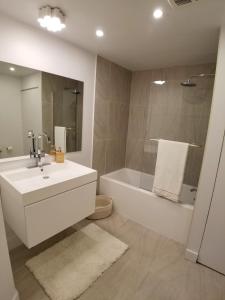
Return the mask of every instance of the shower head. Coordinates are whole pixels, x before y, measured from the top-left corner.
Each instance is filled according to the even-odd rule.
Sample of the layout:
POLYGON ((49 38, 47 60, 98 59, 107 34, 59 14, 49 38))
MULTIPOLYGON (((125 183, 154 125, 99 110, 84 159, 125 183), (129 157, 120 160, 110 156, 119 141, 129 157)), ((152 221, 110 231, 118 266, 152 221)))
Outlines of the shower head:
POLYGON ((181 83, 182 86, 187 87, 195 87, 197 84, 191 81, 191 79, 187 79, 189 80, 186 80, 182 82, 181 83))
POLYGON ((75 88, 65 88, 63 89, 71 92, 71 93, 76 95, 80 94, 80 91, 75 88))
MULTIPOLYGON (((192 81, 190 80, 192 79, 188 79, 186 80, 185 80, 182 82, 181 83, 182 86, 187 87, 195 87, 198 85, 192 81)), ((202 73, 197 75, 193 75, 189 78, 200 78, 209 77, 213 77, 216 75, 214 74, 206 74, 202 73)))
POLYGON ((72 88, 72 92, 71 90, 72 94, 76 94, 76 95, 80 94, 79 90, 78 90, 74 88, 73 90, 72 88))

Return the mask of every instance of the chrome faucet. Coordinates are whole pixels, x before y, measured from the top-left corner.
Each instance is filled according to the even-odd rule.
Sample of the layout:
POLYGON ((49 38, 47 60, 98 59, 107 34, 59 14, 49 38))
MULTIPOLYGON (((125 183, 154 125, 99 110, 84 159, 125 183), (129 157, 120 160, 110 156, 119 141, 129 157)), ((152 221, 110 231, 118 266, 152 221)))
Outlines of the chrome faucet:
POLYGON ((47 134, 43 132, 44 133, 39 134, 38 137, 35 137, 33 130, 29 130, 28 133, 28 138, 30 138, 32 139, 31 143, 30 154, 30 158, 34 158, 36 159, 36 163, 34 167, 44 167, 42 166, 49 164, 47 163, 42 163, 42 158, 45 157, 45 153, 43 149, 42 148, 42 144, 39 142, 41 142, 43 137, 44 137, 47 139, 47 143, 51 143, 51 141, 47 134))
POLYGON ((28 133, 27 137, 31 139, 32 139, 30 151, 30 157, 33 158, 31 157, 36 157, 36 138, 34 134, 33 130, 29 130, 28 133))

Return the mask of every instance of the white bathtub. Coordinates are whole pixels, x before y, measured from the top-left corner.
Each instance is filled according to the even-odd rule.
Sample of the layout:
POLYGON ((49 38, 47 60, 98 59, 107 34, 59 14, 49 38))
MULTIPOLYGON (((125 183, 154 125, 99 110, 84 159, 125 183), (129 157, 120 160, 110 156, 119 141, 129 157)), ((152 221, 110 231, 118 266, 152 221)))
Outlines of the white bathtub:
POLYGON ((100 177, 100 193, 113 197, 114 209, 120 214, 150 229, 179 242, 185 244, 187 240, 190 225, 192 217, 195 192, 190 192, 191 186, 183 185, 182 190, 180 203, 173 202, 158 196, 151 192, 154 176, 129 169, 126 168, 104 175, 100 177))

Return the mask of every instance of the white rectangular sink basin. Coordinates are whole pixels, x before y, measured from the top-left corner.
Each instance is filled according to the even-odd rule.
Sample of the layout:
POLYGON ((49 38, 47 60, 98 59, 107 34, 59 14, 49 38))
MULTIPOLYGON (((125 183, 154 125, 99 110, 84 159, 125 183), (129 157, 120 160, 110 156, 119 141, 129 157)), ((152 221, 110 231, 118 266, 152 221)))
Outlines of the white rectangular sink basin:
POLYGON ((14 194, 16 198, 20 198, 25 206, 53 196, 76 188, 95 181, 97 180, 97 172, 94 170, 73 162, 67 160, 63 163, 53 163, 49 165, 43 167, 43 173, 39 167, 30 169, 28 168, 22 168, 1 173, 1 178, 2 184, 5 184, 12 188, 14 194))
POLYGON ((73 162, 65 160, 65 163, 54 163, 43 167, 43 173, 39 167, 30 169, 25 167, 5 172, 0 173, 1 193, 4 214, 6 221, 12 229, 29 249, 65 229, 75 224, 93 213, 95 209, 96 188, 97 172, 94 170, 73 162))

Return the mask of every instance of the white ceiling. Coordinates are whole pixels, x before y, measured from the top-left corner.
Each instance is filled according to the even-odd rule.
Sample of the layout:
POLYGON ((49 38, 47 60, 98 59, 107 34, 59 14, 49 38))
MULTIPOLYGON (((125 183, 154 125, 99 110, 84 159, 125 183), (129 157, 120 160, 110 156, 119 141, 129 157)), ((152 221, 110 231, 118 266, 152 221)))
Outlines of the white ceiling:
POLYGON ((0 11, 21 21, 36 27, 40 27, 37 22, 38 8, 43 5, 59 6, 66 13, 66 28, 63 32, 54 34, 60 38, 64 39, 98 54, 132 70, 140 70, 152 68, 158 68, 167 66, 193 64, 215 61, 218 43, 219 28, 225 15, 225 0, 202 0, 181 7, 171 8, 167 0, 60 0, 0 0, 0 11), (155 21, 152 17, 152 13, 155 8, 161 6, 164 10, 165 14, 163 19, 155 21), (102 27, 105 32, 105 36, 102 40, 95 37, 95 28, 102 27))

